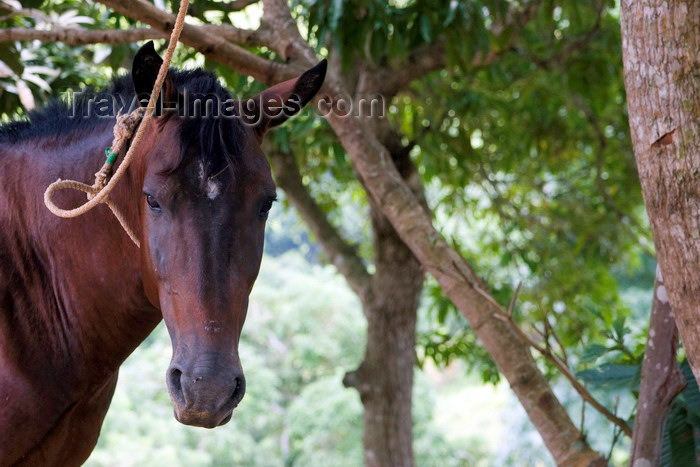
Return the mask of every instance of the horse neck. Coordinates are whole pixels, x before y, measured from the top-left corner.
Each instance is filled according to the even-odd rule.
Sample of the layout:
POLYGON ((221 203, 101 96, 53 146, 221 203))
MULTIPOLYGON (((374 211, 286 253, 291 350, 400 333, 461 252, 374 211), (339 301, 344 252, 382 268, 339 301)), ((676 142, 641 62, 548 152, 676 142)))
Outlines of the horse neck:
MULTIPOLYGON (((160 314, 146 299, 141 282, 140 253, 106 206, 99 206, 75 219, 62 219, 51 214, 43 204, 43 192, 47 185, 58 178, 71 178, 91 184, 95 172, 103 162, 104 148, 112 142, 111 125, 60 144, 49 139, 0 148, 0 186, 4 187, 0 199, 0 221, 8 227, 0 235, 9 256, 0 274, 23 278, 16 286, 23 300, 15 300, 9 310, 0 307, 0 320, 9 321, 8 312, 15 321, 13 340, 23 339, 24 354, 34 346, 41 358, 53 359, 54 369, 64 369, 64 375, 92 375, 90 384, 99 384, 116 371, 119 365, 150 332, 160 319, 160 314)), ((139 170, 130 170, 110 195, 123 211, 131 225, 138 227, 139 170)), ((59 206, 73 207, 85 202, 85 194, 77 192, 61 192, 55 200, 59 206)), ((0 344, 9 341, 10 336, 0 336, 0 344)))

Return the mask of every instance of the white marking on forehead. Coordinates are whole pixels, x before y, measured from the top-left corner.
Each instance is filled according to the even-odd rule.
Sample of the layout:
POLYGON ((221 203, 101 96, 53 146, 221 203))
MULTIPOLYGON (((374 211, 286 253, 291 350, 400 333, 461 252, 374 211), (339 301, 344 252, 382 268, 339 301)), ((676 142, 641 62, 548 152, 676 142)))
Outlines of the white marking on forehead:
POLYGON ((221 185, 212 179, 211 178, 207 180, 206 188, 207 194, 207 195, 210 200, 214 200, 220 193, 220 191, 221 185))
POLYGON ((205 165, 203 161, 199 161, 198 174, 203 189, 210 200, 213 200, 218 197, 221 191, 221 184, 215 181, 212 177, 206 178, 205 165))

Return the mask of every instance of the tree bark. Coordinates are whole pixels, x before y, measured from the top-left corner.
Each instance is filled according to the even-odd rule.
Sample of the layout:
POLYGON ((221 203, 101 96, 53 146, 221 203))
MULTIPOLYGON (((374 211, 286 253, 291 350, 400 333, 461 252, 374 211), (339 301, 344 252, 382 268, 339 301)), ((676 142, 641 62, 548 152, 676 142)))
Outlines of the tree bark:
POLYGON ((684 379, 676 360, 678 334, 661 272, 657 265, 657 273, 654 289, 654 294, 649 327, 647 345, 642 366, 640 390, 634 427, 630 463, 631 467, 649 467, 660 463, 662 440, 665 424, 673 399, 681 392, 685 385, 684 379))
POLYGON ((665 285, 689 362, 697 380, 700 376, 700 259, 700 166, 700 62, 700 3, 696 0, 622 0, 621 17, 624 75, 632 140, 646 207, 665 285))
POLYGON ((347 374, 343 381, 345 386, 357 388, 364 408, 363 417, 364 423, 363 442, 365 465, 369 467, 390 467, 395 466, 410 467, 414 466, 413 449, 412 395, 415 358, 415 330, 417 310, 423 282, 423 273, 418 262, 410 251, 403 243, 380 211, 373 208, 372 219, 374 238, 376 272, 373 277, 371 292, 362 303, 368 324, 366 349, 363 361, 358 369, 347 374))
MULTIPOLYGON (((372 224, 375 272, 373 276, 371 292, 363 303, 368 323, 367 345, 363 362, 357 370, 349 373, 344 380, 344 385, 355 387, 359 392, 364 408, 364 426, 363 441, 365 465, 369 467, 414 466, 413 448, 412 393, 415 359, 415 334, 417 312, 424 279, 422 267, 411 251, 403 242, 383 213, 374 199, 369 196, 372 224)), ((399 145, 392 153, 393 161, 403 180, 414 179, 418 172, 407 154, 399 145)), ((423 198, 422 185, 413 186, 416 196, 423 198)))
POLYGON ((123 30, 95 30, 76 27, 56 27, 51 30, 40 30, 29 28, 8 28, 0 29, 0 42, 17 41, 27 41, 38 40, 44 42, 61 42, 68 45, 80 45, 100 43, 105 44, 116 44, 134 42, 149 39, 159 39, 169 37, 165 33, 149 28, 138 28, 123 30))
MULTIPOLYGON (((278 62, 271 61, 254 54, 230 41, 238 39, 247 43, 251 40, 251 34, 256 33, 258 37, 253 41, 254 45, 267 45, 267 39, 271 39, 265 30, 250 31, 243 30, 227 25, 217 25, 215 29, 185 23, 180 38, 181 42, 199 51, 210 58, 243 74, 247 74, 265 83, 279 82, 297 75, 305 70, 300 67, 294 68, 278 62)), ((170 34, 175 20, 175 15, 159 9, 152 4, 142 0, 98 0, 103 4, 120 13, 143 22, 160 32, 170 34)))

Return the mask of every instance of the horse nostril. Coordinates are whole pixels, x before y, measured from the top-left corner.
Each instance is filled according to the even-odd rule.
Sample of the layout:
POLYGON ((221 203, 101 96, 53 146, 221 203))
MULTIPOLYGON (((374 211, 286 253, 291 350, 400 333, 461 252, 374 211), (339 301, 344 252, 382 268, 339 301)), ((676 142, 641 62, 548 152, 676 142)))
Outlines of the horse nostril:
POLYGON ((181 404, 185 403, 181 380, 182 376, 182 371, 176 368, 172 368, 168 373, 168 385, 171 393, 171 397, 181 404))
POLYGON ((243 397, 245 393, 245 378, 242 376, 236 377, 234 381, 235 385, 234 389, 231 395, 231 399, 234 405, 234 408, 239 404, 243 397))

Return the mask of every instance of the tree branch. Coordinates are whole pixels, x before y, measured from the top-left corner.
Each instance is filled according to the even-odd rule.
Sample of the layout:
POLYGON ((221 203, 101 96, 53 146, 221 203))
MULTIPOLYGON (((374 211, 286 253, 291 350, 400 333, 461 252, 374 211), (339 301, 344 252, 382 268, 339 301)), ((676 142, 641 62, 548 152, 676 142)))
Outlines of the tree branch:
POLYGON ((673 400, 685 386, 684 378, 677 364, 676 357, 678 342, 678 333, 660 270, 658 265, 649 328, 647 345, 642 365, 640 389, 637 406, 638 410, 635 420, 630 461, 629 465, 637 465, 636 460, 647 462, 638 465, 659 465, 661 453, 663 430, 673 400))
POLYGON ((166 38, 168 34, 149 28, 139 28, 123 30, 96 30, 74 27, 57 27, 51 30, 40 30, 29 28, 10 28, 0 29, 0 42, 17 41, 29 41, 38 40, 42 42, 61 42, 72 46, 98 43, 113 44, 136 42, 148 39, 155 39, 166 38))
MULTIPOLYGON (((217 26, 219 33, 215 33, 205 26, 197 26, 186 23, 183 29, 180 41, 202 53, 210 58, 243 74, 249 75, 262 82, 269 84, 285 80, 297 75, 304 70, 300 67, 295 67, 262 58, 229 41, 222 32, 226 27, 230 32, 230 37, 246 34, 241 32, 234 32, 232 26, 223 25, 217 26)), ((124 15, 147 24, 158 31, 169 34, 175 21, 175 15, 161 10, 144 0, 98 0, 103 4, 124 15)))
POLYGON ((275 41, 268 46, 277 52, 284 60, 293 61, 297 61, 307 67, 314 65, 318 61, 314 51, 302 37, 292 16, 288 5, 287 0, 263 0, 263 15, 262 24, 266 27, 275 32, 275 41))
POLYGON ((199 27, 214 35, 218 35, 227 40, 240 45, 249 47, 268 46, 271 42, 271 35, 268 29, 263 26, 256 30, 252 30, 237 28, 227 24, 222 24, 218 25, 204 25, 199 27))
POLYGON ((420 46, 410 53, 406 59, 398 61, 394 61, 382 74, 382 78, 376 81, 379 86, 379 93, 386 96, 394 96, 409 83, 426 75, 433 71, 445 68, 447 61, 445 45, 443 40, 439 40, 431 44, 420 46))
POLYGON ((339 270, 355 293, 362 299, 367 293, 371 278, 357 252, 356 248, 344 240, 336 229, 329 221, 326 215, 313 198, 303 183, 296 161, 293 155, 276 152, 268 152, 268 157, 272 164, 276 182, 285 192, 288 198, 319 241, 328 260, 339 270))
MULTIPOLYGON (((0 42, 15 41, 27 41, 38 40, 42 42, 61 42, 73 46, 99 43, 112 44, 135 42, 150 39, 161 39, 169 37, 167 33, 151 28, 136 28, 124 30, 101 30, 76 27, 55 27, 50 30, 41 30, 30 28, 10 28, 0 29, 0 42)), ((229 25, 204 25, 198 27, 210 34, 219 36, 229 41, 247 46, 256 46, 263 45, 262 39, 265 35, 259 30, 248 30, 236 28, 229 25)))

